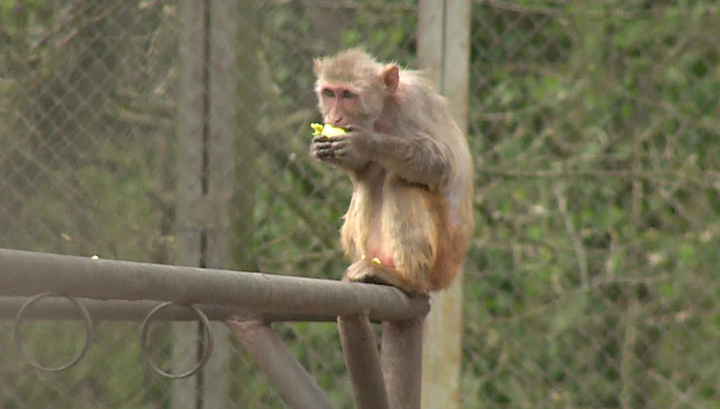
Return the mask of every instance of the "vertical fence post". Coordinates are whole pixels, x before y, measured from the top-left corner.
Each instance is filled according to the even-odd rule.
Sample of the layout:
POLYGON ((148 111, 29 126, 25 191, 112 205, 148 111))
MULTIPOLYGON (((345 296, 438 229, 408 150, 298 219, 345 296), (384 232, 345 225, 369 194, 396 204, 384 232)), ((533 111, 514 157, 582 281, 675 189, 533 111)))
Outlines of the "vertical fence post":
MULTIPOLYGON (((176 226, 177 238, 176 263, 182 265, 228 269, 231 221, 231 203, 235 179, 235 156, 234 144, 239 106, 237 90, 238 74, 235 59, 238 53, 238 0, 216 1, 203 0, 180 3, 181 32, 179 45, 181 64, 179 109, 178 113, 177 200, 176 226)), ((225 325, 212 323, 210 329, 215 337, 214 354, 199 376, 173 382, 172 409, 221 408, 227 406, 230 386, 230 348, 229 333, 225 325)), ((173 362, 181 368, 191 367, 196 359, 196 353, 202 341, 195 323, 173 323, 173 362)))
MULTIPOLYGON (((206 150, 207 160, 205 175, 207 185, 205 207, 205 268, 231 268, 230 246, 231 238, 232 200, 235 187, 235 140, 238 132, 237 119, 239 108, 237 56, 240 52, 238 30, 239 0, 225 0, 209 2, 208 36, 208 54, 206 58, 207 115, 208 127, 206 139, 206 150)), ((213 323, 209 326, 215 338, 213 355, 203 370, 200 387, 202 408, 220 409, 229 407, 231 373, 230 364, 231 347, 229 330, 223 323, 213 323)))
MULTIPOLYGON (((438 90, 447 98, 452 115, 462 130, 466 133, 468 124, 469 79, 471 4, 471 0, 419 0, 418 57, 421 68, 428 70, 431 80, 435 83, 438 90)), ((450 288, 433 296, 431 312, 426 319, 423 353, 423 392, 422 407, 427 409, 436 408, 456 409, 460 407, 460 391, 462 347, 462 274, 460 274, 450 288)))
MULTIPOLYGON (((202 261, 201 247, 203 228, 200 218, 203 192, 203 161, 206 107, 205 72, 206 40, 207 35, 206 18, 208 12, 206 1, 179 2, 180 30, 179 48, 180 60, 178 116, 178 133, 176 165, 177 182, 176 189, 177 204, 175 217, 176 245, 175 264, 187 266, 200 266, 202 261)), ((195 363, 197 346, 200 339, 198 335, 198 325, 194 323, 173 323, 172 327, 173 339, 173 365, 179 368, 191 368, 195 363)), ((200 397, 198 376, 176 380, 171 383, 173 409, 199 409, 200 397)))

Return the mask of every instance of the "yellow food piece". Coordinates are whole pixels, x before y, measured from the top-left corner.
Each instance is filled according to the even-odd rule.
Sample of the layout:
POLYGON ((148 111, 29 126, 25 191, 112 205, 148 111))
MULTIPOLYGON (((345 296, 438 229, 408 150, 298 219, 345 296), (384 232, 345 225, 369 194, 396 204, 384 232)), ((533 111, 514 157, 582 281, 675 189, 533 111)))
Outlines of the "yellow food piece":
MULTIPOLYGON (((382 261, 377 257, 374 257, 371 261, 376 264, 381 265, 383 265, 382 261)), ((367 259, 366 255, 362 255, 361 258, 361 260, 365 260, 367 259)))
POLYGON ((347 133, 344 129, 340 128, 327 124, 311 123, 311 127, 314 131, 313 136, 322 135, 328 137, 332 137, 340 135, 347 133))
POLYGON ((311 123, 310 125, 314 132, 312 135, 314 136, 319 135, 322 133, 324 126, 323 124, 315 123, 311 123))

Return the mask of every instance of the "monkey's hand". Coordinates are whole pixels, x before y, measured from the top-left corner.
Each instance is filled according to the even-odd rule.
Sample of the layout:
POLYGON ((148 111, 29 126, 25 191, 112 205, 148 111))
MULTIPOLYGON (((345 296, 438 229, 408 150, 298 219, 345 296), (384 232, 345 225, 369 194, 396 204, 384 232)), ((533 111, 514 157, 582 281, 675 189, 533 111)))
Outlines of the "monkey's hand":
POLYGON ((379 135, 367 129, 357 126, 349 126, 346 134, 333 137, 331 141, 333 153, 340 161, 353 164, 360 163, 367 163, 368 161, 375 160, 377 156, 377 152, 380 145, 379 135))
POLYGON ((366 144, 355 139, 361 137, 357 132, 349 132, 346 134, 335 136, 330 138, 322 135, 314 136, 311 146, 311 155, 319 160, 327 162, 349 171, 358 171, 366 166, 369 160, 367 153, 366 144))
POLYGON ((321 135, 317 135, 313 137, 310 149, 311 156, 319 160, 334 163, 336 162, 333 152, 331 140, 327 136, 321 135))

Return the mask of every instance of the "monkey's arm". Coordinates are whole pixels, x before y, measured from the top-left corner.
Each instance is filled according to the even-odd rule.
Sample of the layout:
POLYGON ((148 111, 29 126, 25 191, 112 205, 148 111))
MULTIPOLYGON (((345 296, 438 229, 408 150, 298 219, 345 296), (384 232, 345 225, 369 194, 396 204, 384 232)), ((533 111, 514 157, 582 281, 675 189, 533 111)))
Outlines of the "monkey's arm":
POLYGON ((409 137, 401 137, 389 134, 375 133, 373 139, 375 141, 374 154, 378 161, 385 168, 396 173, 409 182, 425 185, 432 191, 437 191, 447 184, 451 176, 453 156, 448 146, 444 143, 436 140, 426 135, 420 135, 409 137))
POLYGON ((351 130, 346 134, 329 138, 321 136, 316 136, 311 147, 311 152, 314 157, 340 167, 357 176, 372 162, 378 163, 384 168, 397 174, 402 178, 410 182, 426 186, 432 191, 438 191, 447 184, 451 174, 453 157, 448 146, 444 143, 435 140, 427 135, 422 134, 401 137, 390 134, 364 131, 356 128, 351 130))

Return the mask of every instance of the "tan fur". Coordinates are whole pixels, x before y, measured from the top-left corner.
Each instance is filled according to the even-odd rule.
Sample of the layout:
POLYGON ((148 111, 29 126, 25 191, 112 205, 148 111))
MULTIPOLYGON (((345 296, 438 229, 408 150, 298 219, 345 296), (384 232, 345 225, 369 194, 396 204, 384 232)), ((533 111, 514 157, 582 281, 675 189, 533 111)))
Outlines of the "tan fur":
POLYGON ((317 59, 314 66, 319 109, 325 115, 330 112, 352 130, 346 136, 329 140, 321 138, 313 141, 312 153, 319 159, 340 167, 350 174, 354 187, 353 196, 341 232, 342 246, 353 263, 346 272, 346 279, 360 281, 374 278, 414 293, 425 293, 446 288, 458 272, 469 245, 473 226, 472 205, 472 162, 465 137, 451 117, 446 102, 417 71, 399 70, 399 85, 393 88, 396 67, 392 64, 380 64, 361 50, 351 49, 334 57, 317 59), (351 90, 360 97, 356 104, 341 105, 331 98, 329 107, 321 93, 327 87, 351 90), (351 107, 343 112, 337 112, 338 107, 351 107), (385 261, 384 265, 373 262, 373 258, 385 261))

